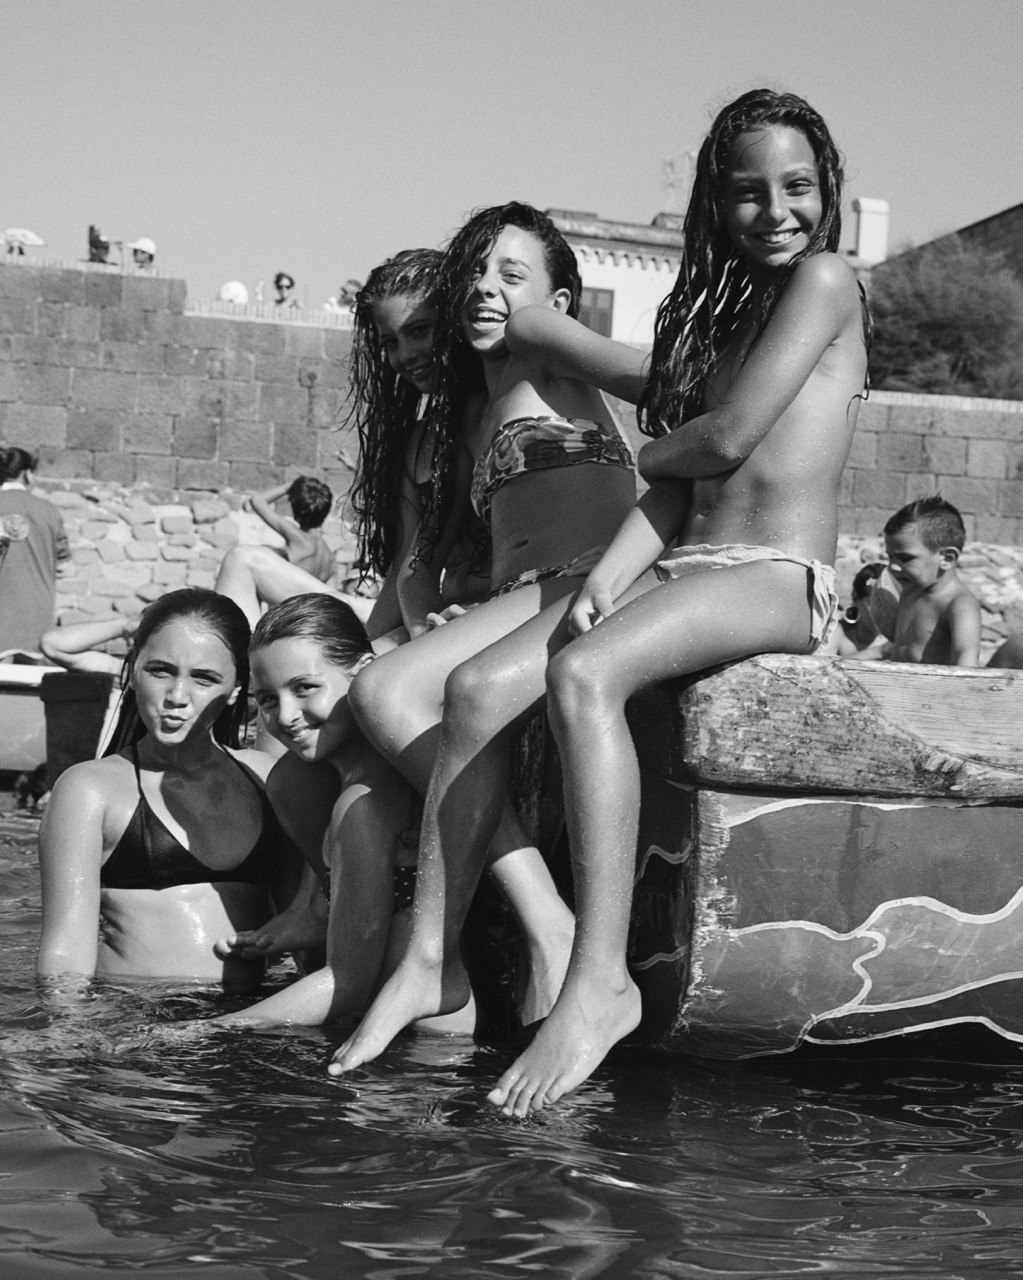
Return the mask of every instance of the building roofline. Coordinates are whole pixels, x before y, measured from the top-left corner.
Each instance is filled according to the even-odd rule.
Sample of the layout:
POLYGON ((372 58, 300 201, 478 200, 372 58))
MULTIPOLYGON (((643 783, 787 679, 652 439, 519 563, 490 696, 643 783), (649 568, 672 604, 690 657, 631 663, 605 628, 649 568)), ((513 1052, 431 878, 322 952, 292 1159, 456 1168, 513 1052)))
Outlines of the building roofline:
POLYGON ((681 215, 659 214, 650 225, 604 219, 593 213, 553 208, 545 211, 563 235, 600 243, 610 250, 634 253, 643 248, 660 250, 660 256, 681 257, 681 215))

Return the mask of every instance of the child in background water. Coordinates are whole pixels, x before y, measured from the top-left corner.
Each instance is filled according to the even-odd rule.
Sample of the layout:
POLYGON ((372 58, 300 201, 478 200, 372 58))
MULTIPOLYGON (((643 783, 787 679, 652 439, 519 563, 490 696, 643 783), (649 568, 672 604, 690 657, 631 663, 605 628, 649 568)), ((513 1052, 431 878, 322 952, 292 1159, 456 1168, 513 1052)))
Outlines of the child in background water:
POLYGON ((907 504, 890 518, 884 528, 889 572, 900 588, 893 641, 885 656, 894 661, 917 662, 974 667, 980 666, 981 606, 959 576, 956 567, 965 542, 965 529, 959 510, 937 495, 907 504))

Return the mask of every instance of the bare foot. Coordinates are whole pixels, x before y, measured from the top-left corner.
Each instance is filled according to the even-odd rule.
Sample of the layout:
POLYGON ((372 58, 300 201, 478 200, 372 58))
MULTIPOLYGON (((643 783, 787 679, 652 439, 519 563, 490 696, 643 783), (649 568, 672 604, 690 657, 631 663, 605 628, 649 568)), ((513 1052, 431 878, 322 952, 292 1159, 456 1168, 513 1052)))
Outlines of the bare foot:
POLYGON ((471 992, 467 974, 459 959, 442 966, 428 965, 407 955, 381 989, 356 1031, 337 1051, 328 1067, 328 1073, 337 1076, 377 1057, 403 1028, 414 1022, 461 1009, 469 1000, 471 992))
POLYGON ((555 931, 553 935, 532 941, 528 949, 528 969, 520 1003, 521 1022, 526 1026, 546 1018, 554 1007, 564 982, 573 943, 574 919, 567 911, 567 928, 555 931))
POLYGON ((641 999, 637 986, 628 978, 624 988, 606 983, 576 981, 564 987, 552 1011, 529 1046, 503 1075, 487 1098, 507 1115, 523 1117, 552 1103, 584 1081, 600 1063, 614 1044, 638 1026, 641 1014, 641 999))
POLYGON ((287 910, 274 917, 260 928, 242 931, 217 941, 213 948, 216 955, 223 959, 272 959, 286 953, 324 947, 326 938, 326 902, 323 910, 312 913, 306 910, 287 910))

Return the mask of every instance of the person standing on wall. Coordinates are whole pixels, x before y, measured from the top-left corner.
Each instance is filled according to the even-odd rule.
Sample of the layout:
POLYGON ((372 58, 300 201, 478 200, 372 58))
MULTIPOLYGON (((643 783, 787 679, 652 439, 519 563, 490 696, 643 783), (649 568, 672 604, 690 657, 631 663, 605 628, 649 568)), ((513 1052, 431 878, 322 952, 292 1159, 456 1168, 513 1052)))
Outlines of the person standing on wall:
POLYGON ((42 635, 54 625, 55 587, 58 565, 70 557, 67 537, 59 510, 47 500, 30 492, 38 458, 27 450, 16 446, 0 447, 0 656, 11 649, 38 653, 42 635))

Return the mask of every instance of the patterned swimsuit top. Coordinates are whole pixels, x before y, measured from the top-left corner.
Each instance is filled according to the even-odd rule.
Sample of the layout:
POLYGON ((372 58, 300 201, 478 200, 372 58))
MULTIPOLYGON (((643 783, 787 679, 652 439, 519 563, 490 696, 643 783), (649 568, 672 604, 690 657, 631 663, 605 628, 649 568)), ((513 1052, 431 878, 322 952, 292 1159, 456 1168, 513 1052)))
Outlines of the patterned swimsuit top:
POLYGON ((514 419, 501 425, 476 463, 472 476, 471 501, 482 521, 489 527, 489 512, 493 496, 503 485, 516 476, 529 472, 591 463, 616 466, 634 472, 634 461, 628 444, 614 427, 593 421, 552 416, 536 416, 514 419))

